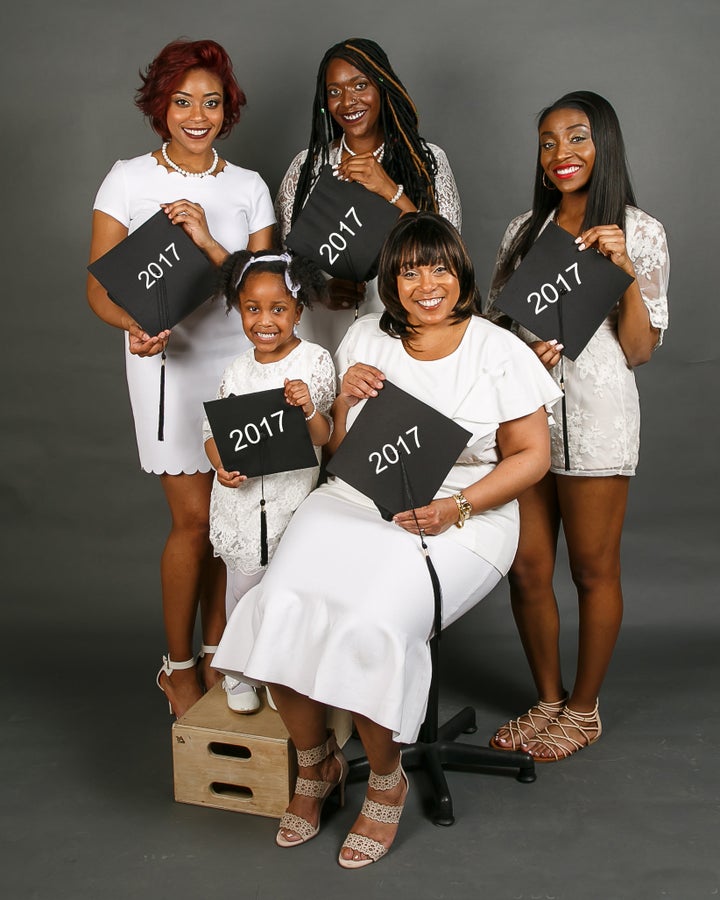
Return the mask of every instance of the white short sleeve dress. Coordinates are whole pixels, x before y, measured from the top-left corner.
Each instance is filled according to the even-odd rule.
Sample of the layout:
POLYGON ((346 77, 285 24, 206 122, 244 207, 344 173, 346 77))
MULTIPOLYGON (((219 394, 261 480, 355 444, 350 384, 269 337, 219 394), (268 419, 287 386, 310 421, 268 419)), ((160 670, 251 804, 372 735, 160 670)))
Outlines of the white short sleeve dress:
MULTIPOLYGON (((254 681, 286 684, 300 693, 337 708, 355 711, 390 729, 398 742, 414 741, 424 717, 431 673, 428 642, 433 624, 433 591, 418 537, 381 518, 372 501, 336 477, 310 494, 295 513, 260 584, 243 597, 230 619, 213 664, 219 669, 254 681)), ((459 346, 448 358, 421 362, 407 355, 401 342, 380 332, 378 314, 369 314, 352 326, 339 349, 336 362, 339 376, 356 361, 375 365, 395 384, 454 419, 473 434, 436 496, 447 497, 490 473, 498 462, 496 435, 500 423, 524 416, 557 399, 560 391, 532 352, 510 333, 481 318, 472 317, 459 346)), ((453 622, 485 596, 509 568, 518 543, 518 504, 514 501, 471 518, 462 529, 452 528, 426 541, 443 589, 443 624, 453 622)), ((349 428, 359 412, 360 403, 350 412, 349 428)))
MULTIPOLYGON (((161 357, 141 358, 130 354, 125 340, 126 370, 141 466, 147 472, 172 474, 206 472, 211 468, 204 451, 202 436, 203 401, 214 398, 222 372, 249 344, 243 333, 240 316, 228 317, 223 303, 208 301, 173 329, 166 353, 164 441, 157 440, 161 357)), ((119 160, 107 175, 96 196, 94 207, 122 223, 130 234, 158 211, 161 204, 183 198, 202 205, 213 237, 230 252, 246 248, 250 234, 274 224, 275 216, 268 188, 258 173, 228 163, 218 175, 199 178, 189 178, 160 166, 150 153, 130 160, 119 160)))

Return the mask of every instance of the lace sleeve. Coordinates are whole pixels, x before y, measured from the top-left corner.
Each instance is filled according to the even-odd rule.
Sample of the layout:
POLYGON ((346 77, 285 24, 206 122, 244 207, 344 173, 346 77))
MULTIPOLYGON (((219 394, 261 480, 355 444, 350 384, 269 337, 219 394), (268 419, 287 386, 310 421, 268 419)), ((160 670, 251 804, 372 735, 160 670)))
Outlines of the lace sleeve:
POLYGON ((460 232, 462 227, 462 214, 460 198, 454 177, 444 150, 433 144, 428 144, 437 162, 437 170, 435 178, 435 190, 439 213, 454 225, 460 232))
POLYGON ((507 327, 510 321, 506 315, 494 306, 494 302, 500 291, 494 287, 497 271, 504 260, 513 241, 521 227, 530 215, 530 211, 513 219, 508 226, 501 241, 497 254, 489 291, 484 307, 484 313, 486 317, 497 324, 507 327))
POLYGON ((300 151, 293 160, 281 182, 275 202, 275 211, 280 231, 281 240, 284 246, 285 239, 291 228, 293 208, 300 172, 308 151, 300 151))
POLYGON ((331 355, 323 347, 314 359, 309 388, 313 402, 319 411, 324 415, 328 414, 336 396, 336 378, 335 369, 331 355))
POLYGON ((648 310, 651 325, 660 331, 657 346, 662 344, 664 332, 668 326, 668 311, 667 292, 669 280, 669 256, 665 232, 661 223, 641 210, 629 207, 627 211, 626 229, 627 233, 627 249, 634 266, 642 298, 648 310))

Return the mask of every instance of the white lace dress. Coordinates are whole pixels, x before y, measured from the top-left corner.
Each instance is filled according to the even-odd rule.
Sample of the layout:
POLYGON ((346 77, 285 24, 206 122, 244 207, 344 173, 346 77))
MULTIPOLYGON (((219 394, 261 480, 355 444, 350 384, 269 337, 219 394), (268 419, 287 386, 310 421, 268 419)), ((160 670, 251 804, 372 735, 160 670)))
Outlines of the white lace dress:
MULTIPOLYGON (((567 420, 569 468, 566 468, 561 403, 554 407, 555 424, 551 427, 552 457, 551 471, 556 474, 587 476, 635 475, 639 452, 640 408, 634 372, 627 362, 617 336, 618 310, 615 306, 575 362, 565 359, 551 373, 559 384, 563 365, 567 420)), ((660 331, 659 346, 668 323, 667 291, 669 276, 669 256, 663 225, 640 209, 627 206, 625 232, 627 251, 636 271, 638 285, 652 325, 660 331)), ((515 235, 529 216, 529 212, 512 220, 505 233, 499 249, 496 268, 504 258, 515 235)), ((490 291, 486 312, 490 318, 499 318, 503 314, 492 304, 498 293, 490 291)), ((513 330, 528 343, 539 339, 525 328, 513 324, 513 330)))
MULTIPOLYGON (((331 310, 316 303, 314 308, 305 312, 299 327, 299 335, 317 342, 334 353, 348 328, 355 319, 355 310, 331 310)), ((437 171, 435 178, 435 189, 439 212, 460 231, 462 224, 461 204, 455 180, 446 155, 440 147, 429 142, 428 146, 436 159, 437 171)), ((307 150, 303 150, 293 159, 281 183, 275 202, 275 209, 283 244, 291 228, 292 213, 300 172, 307 155, 307 150)), ((359 315, 384 311, 377 289, 377 278, 367 283, 365 300, 359 310, 359 315)), ((340 147, 330 147, 330 162, 333 166, 341 160, 340 147)), ((319 176, 320 168, 319 162, 316 167, 315 177, 319 176)))
MULTIPOLYGON (((261 364, 255 360, 253 347, 237 359, 225 370, 217 395, 217 399, 282 387, 285 379, 302 379, 308 385, 312 399, 319 413, 327 415, 335 397, 335 369, 329 353, 318 345, 303 341, 279 362, 261 364)), ((237 488, 227 488, 214 481, 210 509, 210 537, 216 556, 221 556, 229 570, 238 570, 247 575, 253 575, 263 568, 260 564, 260 516, 261 478, 249 478, 237 488)), ((268 551, 270 559, 295 510, 317 483, 319 467, 268 475, 264 479, 264 493, 266 504, 268 551)), ((208 440, 212 435, 207 418, 203 424, 203 441, 208 440)), ((316 447, 316 455, 320 460, 320 451, 316 447)))

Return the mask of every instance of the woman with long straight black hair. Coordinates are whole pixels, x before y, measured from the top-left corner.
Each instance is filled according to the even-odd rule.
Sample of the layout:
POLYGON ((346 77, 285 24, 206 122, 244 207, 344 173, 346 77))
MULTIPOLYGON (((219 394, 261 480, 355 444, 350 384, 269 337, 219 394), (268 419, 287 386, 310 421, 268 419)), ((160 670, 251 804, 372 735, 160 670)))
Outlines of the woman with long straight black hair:
POLYGON ((540 699, 526 713, 502 726, 490 741, 495 748, 528 750, 538 762, 558 761, 595 742, 602 734, 597 699, 611 658, 622 619, 623 600, 620 579, 620 544, 630 476, 635 474, 639 445, 639 404, 633 369, 649 360, 667 325, 668 252, 662 224, 637 207, 630 181, 622 135, 616 113, 608 101, 593 92, 579 91, 565 95, 539 114, 539 142, 532 211, 512 220, 502 241, 487 310, 490 317, 511 326, 528 343, 565 391, 565 414, 556 406, 557 423, 551 428, 552 462, 550 473, 520 497, 521 530, 519 548, 510 575, 512 609, 540 699), (565 360, 558 340, 541 341, 525 329, 509 322, 493 305, 494 299, 550 220, 574 236, 580 252, 595 248, 634 279, 576 361, 565 360), (572 576, 578 592, 579 612, 578 662, 575 683, 569 694, 565 689, 560 666, 558 609, 552 583, 560 524, 566 539, 572 576))

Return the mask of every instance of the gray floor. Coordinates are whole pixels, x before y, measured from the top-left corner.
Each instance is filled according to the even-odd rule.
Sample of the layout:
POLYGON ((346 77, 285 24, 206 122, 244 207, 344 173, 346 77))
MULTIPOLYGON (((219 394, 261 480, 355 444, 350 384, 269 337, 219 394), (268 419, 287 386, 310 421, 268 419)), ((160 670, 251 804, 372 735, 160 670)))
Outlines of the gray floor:
MULTIPOLYGON (((453 828, 436 828, 423 814, 426 786, 421 775, 411 776, 411 794, 396 843, 386 860, 361 872, 343 872, 333 860, 362 800, 362 785, 353 785, 345 811, 330 810, 319 838, 293 851, 274 847, 275 821, 173 803, 169 725, 163 698, 152 684, 162 646, 151 553, 140 571, 120 565, 134 538, 109 546, 104 535, 86 541, 87 572, 38 567, 35 580, 45 588, 14 586, 2 659, 6 673, 0 766, 4 776, 3 831, 7 836, 2 865, 3 896, 25 900, 120 898, 263 898, 404 896, 506 900, 568 900, 672 898, 691 900, 718 896, 719 779, 718 774, 718 595, 711 546, 676 522, 672 547, 638 524, 631 509, 625 546, 626 620, 602 701, 605 734, 599 743, 562 764, 538 767, 537 782, 525 786, 508 777, 449 773, 458 818, 453 828), (100 589, 99 567, 117 577, 110 588, 100 589), (65 580, 73 589, 54 587, 65 580)), ((444 715, 471 701, 477 707, 479 731, 468 740, 483 743, 504 718, 525 708, 534 699, 502 587, 447 633, 443 641, 442 702, 444 715)), ((573 602, 564 570, 557 576, 567 635, 563 647, 571 675, 573 602)))

